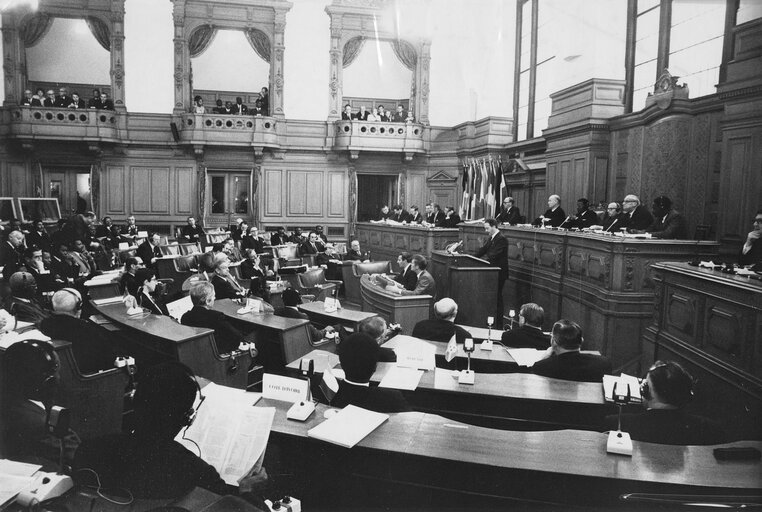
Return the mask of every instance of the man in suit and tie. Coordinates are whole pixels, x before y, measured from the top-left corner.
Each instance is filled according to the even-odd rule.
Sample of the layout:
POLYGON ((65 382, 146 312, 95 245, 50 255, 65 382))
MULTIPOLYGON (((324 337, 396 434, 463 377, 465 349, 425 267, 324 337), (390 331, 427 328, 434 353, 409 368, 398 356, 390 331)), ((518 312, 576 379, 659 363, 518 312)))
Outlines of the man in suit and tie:
POLYGON ((253 336, 248 337, 234 327, 223 313, 212 309, 216 297, 214 284, 204 281, 199 281, 190 288, 190 297, 194 307, 182 316, 181 324, 194 327, 202 327, 214 329, 215 333, 214 339, 219 353, 228 353, 238 348, 239 343, 253 341, 253 336))
POLYGON ((308 240, 301 244, 299 252, 301 256, 315 254, 315 264, 320 265, 327 264, 330 258, 326 253, 326 247, 325 247, 315 231, 311 231, 309 234, 308 240))
POLYGON ((497 296, 495 316, 495 326, 502 329, 503 317, 503 288, 508 276, 508 261, 507 257, 508 243, 507 239, 499 232, 497 220, 489 218, 485 220, 484 228, 489 237, 485 244, 476 252, 475 256, 485 259, 490 263, 490 266, 499 268, 497 296))
POLYGON ((427 266, 427 260, 423 255, 417 254, 412 257, 412 268, 417 277, 417 283, 415 289, 409 291, 397 283, 396 290, 398 294, 405 295, 422 295, 426 294, 436 297, 436 285, 433 276, 426 270, 427 266))
POLYGON ((54 106, 61 108, 68 108, 72 101, 71 96, 69 96, 66 88, 62 86, 59 90, 59 95, 56 97, 54 106))
POLYGON ((426 217, 425 222, 433 226, 439 226, 444 220, 445 216, 438 204, 429 203, 425 205, 426 213, 426 217))
POLYGON ((499 223, 503 223, 513 225, 520 223, 521 216, 518 207, 514 207, 514 199, 511 197, 507 197, 503 199, 501 210, 496 219, 499 223))
POLYGON ((144 263, 149 267, 154 267, 157 259, 163 256, 159 248, 160 240, 160 235, 154 232, 150 234, 149 238, 137 247, 136 256, 141 258, 144 263))
POLYGON ((762 263, 762 209, 759 209, 756 214, 753 223, 753 229, 748 234, 745 242, 741 249, 740 262, 741 265, 753 265, 762 263))
POLYGON ((687 239, 687 224, 684 216, 673 208, 671 199, 666 196, 660 196, 653 200, 652 210, 654 215, 654 220, 650 226, 645 231, 651 234, 653 238, 668 239, 687 239))
POLYGON ((533 372, 539 375, 554 378, 582 382, 601 382, 604 374, 612 374, 612 363, 608 358, 598 355, 581 353, 581 348, 584 340, 580 326, 576 323, 562 318, 554 324, 551 333, 551 346, 548 350, 545 358, 535 363, 533 367, 533 372))
POLYGON ((233 299, 245 297, 248 291, 242 287, 231 273, 229 269, 230 261, 228 257, 223 253, 215 255, 215 266, 214 273, 211 278, 211 282, 214 286, 216 298, 223 299, 229 298, 233 299))
POLYGON ((398 204, 393 206, 393 213, 390 217, 391 220, 400 223, 407 222, 409 219, 409 215, 404 209, 401 205, 398 204))
POLYGON ((51 89, 49 89, 46 93, 45 97, 42 100, 42 106, 45 107, 52 107, 56 106, 56 97, 55 92, 51 89))
POLYGON ((0 266, 4 266, 4 275, 6 279, 9 278, 13 271, 21 265, 23 261, 24 241, 25 237, 21 231, 16 230, 9 232, 7 240, 0 245, 0 266))
POLYGON ((415 337, 427 340, 445 342, 449 341, 455 334, 457 343, 462 343, 467 338, 473 337, 465 329, 455 324, 455 319, 458 312, 458 307, 456 302, 448 296, 434 303, 434 310, 435 318, 422 320, 415 324, 412 334, 415 337))
POLYGON ((414 205, 409 207, 409 216, 407 222, 411 224, 420 224, 423 222, 423 218, 419 211, 419 208, 414 205))
POLYGON ((412 254, 408 252, 403 252, 398 256, 397 263, 401 270, 400 274, 395 277, 395 281, 402 285, 405 290, 415 290, 417 283, 417 276, 412 266, 412 254))
POLYGON ((526 303, 521 306, 519 313, 518 327, 504 332, 500 341, 507 347, 520 348, 532 348, 540 350, 545 350, 549 348, 550 344, 550 338, 543 332, 542 328, 544 321, 544 311, 542 307, 534 303, 526 303))
POLYGON ((548 208, 543 215, 537 218, 532 224, 536 226, 542 226, 559 227, 566 219, 566 215, 564 211, 560 206, 561 199, 559 195, 553 194, 548 198, 548 208))
POLYGON ((188 243, 197 243, 201 242, 205 235, 203 228, 197 225, 194 217, 190 216, 187 219, 187 224, 182 228, 181 233, 181 238, 183 242, 188 243))
POLYGON ((445 213, 445 217, 441 225, 442 227, 449 228, 456 228, 461 221, 460 216, 455 212, 454 207, 448 206, 445 213))
POLYGON ((638 196, 630 194, 625 197, 622 204, 622 212, 618 226, 620 228, 627 228, 628 230, 644 230, 650 226, 653 221, 653 217, 649 211, 641 204, 638 196))
POLYGON ((242 98, 240 97, 236 97, 236 103, 233 108, 233 114, 238 115, 244 115, 248 114, 248 107, 244 104, 242 102, 242 98))

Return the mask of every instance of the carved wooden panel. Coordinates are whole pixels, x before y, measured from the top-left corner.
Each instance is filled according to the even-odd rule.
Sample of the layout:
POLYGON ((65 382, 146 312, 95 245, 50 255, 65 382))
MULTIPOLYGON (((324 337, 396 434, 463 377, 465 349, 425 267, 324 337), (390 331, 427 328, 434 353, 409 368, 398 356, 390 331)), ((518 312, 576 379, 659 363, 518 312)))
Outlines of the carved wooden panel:
POLYGON ((8 166, 10 181, 9 185, 10 195, 15 197, 24 196, 30 196, 29 192, 28 181, 29 173, 26 172, 26 168, 23 163, 11 162, 8 166))
POLYGON ((306 214, 314 216, 323 216, 323 195, 324 191, 323 180, 324 176, 322 172, 308 172, 306 175, 305 201, 306 207, 306 214))
POLYGON ((175 180, 176 200, 175 209, 177 214, 187 215, 191 215, 193 208, 193 199, 195 196, 195 172, 193 168, 185 167, 175 169, 175 180))
POLYGON ((125 171, 123 166, 108 166, 105 175, 106 186, 104 188, 106 195, 104 203, 105 211, 110 214, 126 214, 125 208, 126 200, 125 171))
POLYGON ((682 291, 670 290, 667 298, 666 317, 666 322, 668 330, 674 330, 684 335, 691 337, 694 335, 697 321, 697 309, 695 297, 685 295, 682 291))
POLYGON ((143 167, 132 167, 130 175, 131 179, 130 187, 131 193, 131 202, 130 213, 149 213, 151 206, 151 198, 150 194, 151 186, 151 169, 143 167))
POLYGON ((334 172, 328 173, 328 204, 327 211, 328 217, 346 218, 347 190, 345 182, 344 173, 334 172))
POLYGON ((151 181, 150 196, 151 200, 150 207, 152 213, 158 213, 169 214, 171 201, 170 196, 170 175, 169 168, 153 168, 151 171, 151 181))
POLYGON ((727 159, 722 171, 720 204, 724 205, 723 222, 719 233, 720 237, 733 237, 742 239, 745 234, 737 232, 739 226, 748 226, 748 218, 751 210, 746 208, 743 200, 739 201, 739 197, 743 198, 743 194, 739 196, 738 191, 747 189, 750 184, 750 157, 752 141, 751 137, 739 137, 729 139, 727 159))
POLYGON ((754 346, 743 342, 749 339, 748 330, 744 324, 744 311, 730 303, 722 303, 709 299, 705 311, 705 325, 702 348, 709 353, 719 356, 723 360, 746 367, 751 354, 744 354, 745 350, 752 351, 754 346))
POLYGON ((289 216, 297 216, 301 215, 316 216, 321 216, 323 213, 323 191, 322 180, 323 174, 319 172, 297 171, 288 171, 287 176, 287 211, 289 216))
POLYGON ((406 185, 406 206, 418 206, 422 213, 424 212, 424 206, 428 201, 428 189, 426 185, 426 173, 422 172, 409 172, 407 176, 406 185))
POLYGON ((263 192, 264 216, 282 216, 283 212, 282 206, 283 200, 282 188, 283 178, 283 170, 266 169, 264 173, 264 183, 263 192))

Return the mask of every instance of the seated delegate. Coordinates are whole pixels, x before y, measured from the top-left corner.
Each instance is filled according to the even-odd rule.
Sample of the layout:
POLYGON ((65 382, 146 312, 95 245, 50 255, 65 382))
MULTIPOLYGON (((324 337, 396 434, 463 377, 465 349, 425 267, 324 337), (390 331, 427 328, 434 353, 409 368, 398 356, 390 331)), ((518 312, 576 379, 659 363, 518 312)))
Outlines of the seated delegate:
POLYGON ((533 373, 548 377, 573 381, 586 382, 601 382, 604 374, 611 374, 612 370, 611 360, 603 356, 592 354, 584 354, 580 352, 584 340, 580 326, 574 322, 562 319, 554 324, 551 333, 551 346, 547 353, 547 357, 536 362, 532 368, 533 373))

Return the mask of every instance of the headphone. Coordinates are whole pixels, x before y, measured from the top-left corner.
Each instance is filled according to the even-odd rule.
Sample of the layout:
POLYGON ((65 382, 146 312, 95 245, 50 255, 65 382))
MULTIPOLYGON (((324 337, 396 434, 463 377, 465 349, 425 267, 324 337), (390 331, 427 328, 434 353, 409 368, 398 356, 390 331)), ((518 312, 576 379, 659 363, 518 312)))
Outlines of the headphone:
MULTIPOLYGON (((190 373, 185 373, 193 382, 195 384, 197 396, 199 397, 199 402, 198 407, 191 406, 184 414, 183 419, 183 425, 187 428, 191 426, 194 422, 197 416, 198 411, 203 403, 205 399, 197 379, 193 377, 190 373)), ((195 397, 194 399, 194 405, 195 403, 195 397)))
POLYGON ((694 387, 695 381, 688 371, 676 362, 670 361, 656 361, 648 370, 641 384, 641 391, 642 397, 646 400, 650 400, 653 398, 652 391, 647 381, 648 376, 651 376, 651 381, 659 396, 664 402, 679 408, 683 407, 692 401, 694 394, 694 387))
POLYGON ((59 291, 63 291, 75 297, 75 311, 78 311, 82 309, 83 305, 82 299, 80 294, 77 290, 70 288, 63 288, 59 291))

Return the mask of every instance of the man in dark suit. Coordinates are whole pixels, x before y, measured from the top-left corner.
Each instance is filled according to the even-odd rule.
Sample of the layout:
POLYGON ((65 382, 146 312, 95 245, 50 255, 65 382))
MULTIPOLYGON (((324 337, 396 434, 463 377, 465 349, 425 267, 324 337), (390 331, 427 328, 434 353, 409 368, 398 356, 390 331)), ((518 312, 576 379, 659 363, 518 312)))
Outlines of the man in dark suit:
POLYGON ((457 343, 463 343, 464 339, 473 337, 466 330, 454 323, 459 308, 453 299, 447 297, 437 301, 434 305, 435 318, 422 320, 416 323, 412 332, 412 336, 426 340, 448 342, 455 334, 457 343))
POLYGON ((339 390, 331 402, 332 406, 342 408, 351 404, 362 408, 384 413, 399 412, 405 412, 411 410, 400 391, 398 390, 370 386, 370 380, 377 367, 379 352, 379 348, 375 340, 363 333, 356 333, 351 335, 339 345, 338 350, 340 363, 345 374, 345 379, 339 383, 339 390))
POLYGON ((219 353, 228 353, 237 349, 240 343, 254 341, 246 336, 231 324, 224 313, 211 309, 216 298, 214 285, 206 281, 201 281, 191 286, 190 297, 194 307, 182 316, 181 323, 188 326, 209 328, 215 330, 215 341, 219 353))
POLYGON ((86 104, 84 99, 80 98, 78 92, 73 92, 70 102, 67 106, 68 108, 77 109, 86 109, 86 104))
POLYGON ((369 257, 368 253, 363 253, 361 250, 360 244, 358 240, 352 240, 350 243, 350 248, 347 252, 344 258, 345 261, 356 261, 360 262, 364 261, 368 261, 369 257))
POLYGON ((687 224, 684 216, 672 208, 672 201, 666 196, 660 196, 653 200, 652 210, 654 215, 654 222, 644 231, 651 234, 653 238, 668 239, 688 239, 687 224))
POLYGON ((25 236, 26 245, 29 247, 37 247, 42 250, 50 251, 51 247, 51 241, 50 236, 46 230, 43 221, 39 219, 35 219, 29 234, 25 236))
POLYGON ((112 100, 108 98, 107 92, 101 92, 100 95, 99 101, 96 105, 96 109, 109 110, 114 110, 114 104, 112 100))
POLYGON ((444 221, 443 219, 441 226, 447 228, 456 228, 461 221, 461 217, 457 214, 452 206, 448 206, 446 209, 444 221))
POLYGON ((233 114, 238 115, 244 115, 248 114, 248 106, 242 103, 242 98, 240 97, 236 97, 236 103, 233 107, 233 114))
POLYGON ((17 321, 29 322, 39 326, 40 322, 51 315, 51 311, 44 307, 40 302, 38 298, 37 284, 33 276, 27 272, 19 271, 11 275, 9 279, 10 295, 6 307, 7 311, 16 318, 17 321))
POLYGON ((425 206, 426 212, 426 217, 425 222, 433 226, 440 226, 443 221, 444 221, 445 215, 438 204, 429 203, 425 206))
POLYGON ((159 248, 160 240, 160 235, 154 232, 142 243, 137 247, 136 256, 140 257, 147 267, 155 267, 156 259, 163 256, 159 248))
POLYGON ((270 245, 273 246, 284 245, 288 243, 288 236, 286 233, 285 227, 281 226, 277 227, 277 232, 271 234, 270 245))
POLYGON ((419 208, 414 205, 409 207, 408 212, 408 217, 407 222, 411 224, 420 224, 423 222, 423 218, 419 211, 419 208))
POLYGON ((136 273, 138 269, 142 267, 142 259, 135 257, 130 257, 125 260, 125 270, 121 276, 119 282, 120 290, 123 294, 125 293, 137 297, 139 285, 136 279, 136 273))
POLYGON ((120 231, 120 236, 122 241, 126 241, 132 244, 136 241, 136 238, 140 230, 136 224, 136 220, 134 215, 130 215, 127 219, 127 223, 120 231))
POLYGON ((484 226, 485 231, 489 237, 486 243, 476 252, 475 256, 485 259, 490 263, 490 266, 500 268, 498 275, 498 284, 495 315, 495 326, 502 329, 503 319, 503 310, 504 306, 503 297, 503 291, 504 285, 508 277, 508 241, 500 232, 498 228, 498 222, 494 219, 486 219, 484 226))
POLYGON ((120 241, 120 236, 121 230, 118 226, 114 224, 112 218, 108 216, 102 218, 102 224, 97 226, 95 236, 100 239, 104 240, 104 244, 107 249, 117 249, 120 241))
POLYGON ((21 231, 15 230, 8 233, 8 239, 0 245, 0 266, 3 266, 3 275, 7 280, 13 272, 23 264, 24 236, 21 231))
POLYGON ((355 116, 352 112, 352 108, 350 104, 346 104, 342 112, 342 120, 351 120, 355 118, 355 116))
POLYGON ((500 213, 497 215, 496 220, 500 223, 504 223, 512 225, 520 223, 521 217, 519 208, 514 205, 514 199, 511 197, 507 197, 503 199, 500 213))
POLYGON ((577 206, 576 213, 570 216, 562 223, 561 227, 583 229, 598 224, 598 217, 595 211, 591 210, 589 202, 586 198, 580 198, 577 202, 577 206))
POLYGON ((308 240, 302 243, 299 247, 299 252, 300 256, 311 255, 315 255, 315 264, 320 265, 327 264, 330 258, 326 253, 326 248, 321 239, 319 239, 318 235, 315 231, 311 231, 309 234, 308 240))
POLYGON ((373 316, 362 320, 358 325, 358 332, 366 334, 376 341, 379 346, 379 362, 397 362, 396 353, 391 349, 380 346, 399 332, 399 329, 389 329, 384 318, 380 316, 373 316))
POLYGON ((215 255, 215 269, 210 281, 214 287, 216 297, 220 299, 233 299, 245 297, 248 291, 242 287, 230 272, 229 268, 230 264, 230 259, 223 253, 215 255))
POLYGON ((69 254, 69 247, 65 244, 60 244, 51 256, 50 273, 53 286, 58 288, 69 285, 73 285, 75 281, 79 278, 79 267, 72 260, 69 254))
POLYGON ((42 321, 39 327, 41 332, 52 339, 72 342, 72 348, 77 365, 83 374, 90 374, 113 368, 116 355, 115 348, 112 344, 113 337, 102 327, 90 322, 85 321, 80 318, 83 304, 82 298, 79 292, 72 288, 64 288, 54 293, 52 297, 53 314, 42 321))
POLYGON ((620 227, 624 227, 630 230, 644 230, 650 226, 653 222, 653 217, 646 207, 640 204, 638 196, 630 194, 625 197, 622 204, 622 213, 620 217, 620 227))
POLYGON ((621 206, 616 202, 610 202, 607 207, 606 212, 602 220, 602 224, 604 232, 618 232, 623 225, 622 220, 621 206))
POLYGON ((417 283, 417 276, 412 266, 412 255, 408 252, 402 252, 398 257, 397 262, 401 270, 400 274, 396 276, 394 280, 403 286, 407 290, 415 290, 417 283))
MULTIPOLYGON (((285 307, 276 309, 274 315, 290 318, 303 319, 309 320, 309 315, 298 310, 298 305, 302 303, 301 297, 297 291, 291 288, 288 288, 282 292, 282 299, 285 307)), ((335 331, 334 327, 329 325, 320 331, 310 323, 308 327, 310 338, 313 343, 325 338, 327 334, 335 331)))
POLYGON ((521 306, 519 313, 519 323, 518 327, 504 332, 500 341, 507 347, 520 348, 532 348, 540 350, 545 350, 549 348, 550 344, 550 338, 542 331, 542 327, 544 320, 544 311, 542 307, 534 303, 527 303, 521 306))
POLYGON ((380 215, 378 220, 383 221, 384 221, 391 217, 391 213, 390 213, 388 205, 384 205, 381 209, 380 215))
POLYGON ((753 229, 748 233, 747 238, 741 251, 740 260, 740 265, 753 265, 762 263, 762 209, 757 211, 753 224, 753 229))
POLYGON ((147 309, 153 314, 169 316, 169 313, 163 301, 159 296, 157 289, 159 284, 154 270, 150 268, 141 268, 136 273, 135 278, 138 284, 137 304, 141 307, 147 309))
POLYGON ((55 107, 56 101, 56 97, 55 92, 51 89, 49 89, 46 93, 45 97, 43 98, 41 102, 43 107, 55 107))
POLYGON ((93 94, 92 98, 88 101, 88 108, 95 109, 99 103, 100 101, 100 90, 98 89, 93 89, 93 94))
POLYGON ((64 87, 59 88, 59 93, 56 97, 54 106, 61 108, 67 108, 71 103, 71 96, 69 96, 66 88, 64 87))
POLYGON ((181 236, 182 242, 187 243, 199 243, 204 237, 204 231, 202 227, 196 224, 196 219, 190 215, 187 219, 187 224, 182 228, 181 232, 181 236))
POLYGON ((393 212, 390 218, 391 220, 399 223, 408 222, 411 216, 406 212, 402 206, 398 204, 393 206, 393 212))
MULTIPOLYGON (((687 413, 685 408, 693 400, 693 378, 680 364, 670 361, 656 361, 648 371, 641 384, 641 394, 646 412, 621 414, 621 430, 630 434, 632 440, 643 442, 673 445, 713 445, 728 442, 726 434, 718 423, 709 419, 687 413)), ((606 416, 606 427, 611 430, 617 429, 619 422, 619 415, 606 416)))
POLYGON ((547 353, 547 357, 535 363, 532 369, 535 374, 553 378, 582 382, 601 382, 604 374, 610 374, 612 370, 611 360, 603 356, 591 354, 584 354, 580 352, 583 341, 582 331, 577 323, 562 319, 554 324, 551 333, 551 346, 547 353))
POLYGON ((412 270, 415 272, 417 279, 416 287, 412 290, 408 290, 398 284, 396 288, 397 293, 404 295, 422 295, 426 294, 436 297, 436 284, 432 275, 426 270, 427 266, 427 260, 423 255, 417 254, 412 257, 412 270))
POLYGON ((536 226, 542 226, 559 227, 566 219, 566 215, 564 211, 560 206, 561 199, 559 195, 554 194, 548 197, 548 208, 543 215, 537 218, 532 224, 536 226))

